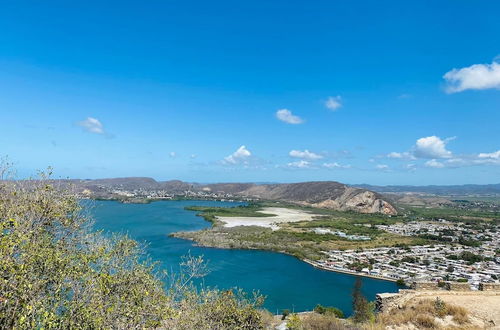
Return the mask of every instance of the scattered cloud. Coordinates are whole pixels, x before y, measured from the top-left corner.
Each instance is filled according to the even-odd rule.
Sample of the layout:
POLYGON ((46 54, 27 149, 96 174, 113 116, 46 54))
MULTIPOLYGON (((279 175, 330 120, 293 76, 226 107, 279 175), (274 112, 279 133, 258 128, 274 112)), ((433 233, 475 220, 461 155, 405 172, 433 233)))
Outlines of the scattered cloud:
POLYGON ((441 162, 440 162, 435 159, 430 159, 432 160, 428 160, 424 165, 427 167, 436 168, 443 168, 446 166, 441 162))
POLYGON ((415 171, 416 169, 416 164, 412 163, 408 163, 410 164, 406 164, 404 167, 409 171, 415 171))
MULTIPOLYGON (((438 168, 456 168, 469 166, 488 165, 500 165, 500 150, 492 152, 485 152, 470 154, 455 154, 446 149, 448 142, 454 140, 455 136, 444 140, 436 136, 430 136, 418 139, 410 152, 392 152, 383 156, 377 156, 380 158, 384 158, 406 160, 410 160, 414 163, 405 165, 407 169, 414 170, 419 167, 438 168), (425 162, 417 164, 413 161, 426 160, 425 162)), ((375 162, 371 158, 369 162, 375 162)))
POLYGON ((451 167, 455 168, 464 166, 471 165, 474 161, 473 159, 459 158, 453 158, 445 161, 443 165, 446 167, 451 167))
POLYGON ((377 156, 380 158, 384 158, 404 160, 429 159, 433 159, 452 158, 453 156, 452 152, 446 149, 446 144, 451 141, 456 138, 455 137, 444 139, 444 140, 439 137, 435 136, 430 136, 417 139, 415 144, 410 151, 402 152, 391 152, 387 154, 382 156, 377 156))
POLYGON ((192 159, 194 159, 198 156, 195 154, 191 154, 190 157, 192 159))
POLYGON ((498 151, 490 153, 480 153, 478 154, 478 158, 485 159, 495 159, 500 160, 500 150, 498 150, 498 151))
POLYGON ((173 151, 169 153, 169 157, 174 158, 177 156, 176 152, 173 152, 173 151))
POLYGON ((302 169, 311 168, 312 164, 310 162, 303 160, 298 160, 300 161, 291 162, 287 164, 287 167, 292 168, 297 168, 302 169))
POLYGON ((446 81, 447 85, 445 89, 447 93, 455 93, 467 90, 500 89, 500 64, 496 59, 490 64, 475 64, 468 67, 457 69, 456 68, 446 73, 443 77, 446 81))
POLYGON ((335 111, 342 107, 341 98, 339 95, 335 97, 329 97, 325 103, 326 108, 327 108, 330 110, 335 111))
POLYGON ((390 167, 388 165, 384 164, 377 164, 375 167, 376 169, 385 171, 389 170, 390 167))
POLYGON ((353 166, 346 164, 348 165, 342 165, 336 162, 332 162, 334 163, 323 163, 322 166, 329 169, 348 169, 352 167, 353 166))
POLYGON ((446 149, 446 144, 455 138, 450 138, 443 140, 436 136, 431 136, 418 139, 414 147, 413 155, 418 158, 428 158, 432 159, 443 158, 448 158, 452 157, 452 152, 446 149))
POLYGON ((307 150, 302 151, 298 150, 292 150, 289 152, 289 156, 294 158, 298 158, 310 160, 316 160, 321 159, 324 157, 323 156, 310 151, 306 149, 307 150))
POLYGON ((386 155, 387 158, 398 159, 415 159, 415 157, 409 152, 392 152, 386 155))
POLYGON ((500 166, 500 158, 495 158, 496 153, 492 153, 488 154, 484 153, 472 155, 465 155, 444 160, 439 161, 435 159, 432 159, 424 163, 424 167, 437 168, 456 168, 472 166, 491 165, 496 166, 500 166), (486 157, 483 155, 492 155, 486 157))
POLYGON ((84 121, 80 121, 76 124, 85 130, 85 131, 96 134, 105 134, 105 131, 102 124, 98 119, 91 117, 87 117, 84 121))
POLYGON ((300 124, 304 122, 304 120, 298 116, 294 115, 293 115, 291 111, 287 109, 281 109, 276 112, 276 117, 280 120, 286 123, 291 124, 300 124))
POLYGON ((235 164, 247 163, 249 158, 250 156, 251 158, 251 152, 243 145, 242 144, 235 152, 228 156, 224 158, 223 163, 228 164, 237 165, 235 164))
POLYGON ((405 93, 401 94, 397 97, 400 99, 407 99, 412 97, 412 95, 410 94, 405 93))
POLYGON ((403 158, 403 153, 396 152, 392 152, 388 154, 387 153, 387 158, 394 158, 398 159, 403 158))

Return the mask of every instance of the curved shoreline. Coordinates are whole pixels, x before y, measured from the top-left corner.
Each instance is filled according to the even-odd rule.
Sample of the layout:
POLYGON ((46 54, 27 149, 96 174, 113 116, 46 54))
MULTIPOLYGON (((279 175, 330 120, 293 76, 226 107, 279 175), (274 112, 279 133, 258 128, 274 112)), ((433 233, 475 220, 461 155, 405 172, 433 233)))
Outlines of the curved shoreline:
POLYGON ((335 269, 327 267, 322 266, 318 264, 313 261, 305 259, 298 259, 303 261, 316 268, 328 271, 341 273, 350 275, 366 277, 370 278, 375 279, 393 282, 397 282, 397 280, 391 278, 387 278, 382 276, 368 274, 356 272, 352 271, 335 269))
MULTIPOLYGON (((256 250, 267 251, 271 252, 280 253, 292 256, 314 267, 315 268, 327 271, 345 274, 355 276, 360 276, 380 280, 396 283, 397 281, 396 279, 375 275, 374 275, 352 271, 336 269, 329 268, 318 264, 312 260, 306 259, 301 258, 295 255, 282 251, 271 250, 263 249, 254 249, 256 250)), ((211 248, 234 249, 230 247, 207 246, 200 243, 194 239, 188 239, 189 238, 175 236, 175 233, 172 233, 171 236, 183 239, 187 239, 193 241, 199 246, 211 248)), ((210 219, 207 215, 202 213, 195 214, 202 218, 206 221, 212 223, 211 228, 216 227, 216 221, 220 222, 221 220, 216 217, 216 219, 210 219)))

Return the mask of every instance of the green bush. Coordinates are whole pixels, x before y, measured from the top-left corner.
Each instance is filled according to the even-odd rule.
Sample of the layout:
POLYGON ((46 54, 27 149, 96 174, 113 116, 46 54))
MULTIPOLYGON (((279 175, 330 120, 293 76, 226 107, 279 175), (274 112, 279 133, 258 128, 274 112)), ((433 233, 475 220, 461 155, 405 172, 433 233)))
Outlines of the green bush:
POLYGON ((74 195, 60 187, 54 187, 44 174, 39 180, 11 181, 0 180, 0 329, 98 329, 153 328, 166 325, 171 329, 215 328, 220 329, 260 329, 264 327, 262 314, 256 309, 264 299, 259 295, 248 298, 241 292, 196 289, 192 284, 192 279, 205 274, 202 258, 186 258, 181 266, 182 272, 167 278, 158 273, 155 264, 149 261, 143 250, 136 242, 125 236, 106 237, 91 229, 91 221, 74 195), (168 284, 168 292, 164 291, 164 279, 168 284))
POLYGON ((314 312, 324 315, 330 315, 334 316, 338 318, 343 318, 345 317, 343 312, 339 309, 335 307, 327 307, 319 304, 314 308, 314 312))

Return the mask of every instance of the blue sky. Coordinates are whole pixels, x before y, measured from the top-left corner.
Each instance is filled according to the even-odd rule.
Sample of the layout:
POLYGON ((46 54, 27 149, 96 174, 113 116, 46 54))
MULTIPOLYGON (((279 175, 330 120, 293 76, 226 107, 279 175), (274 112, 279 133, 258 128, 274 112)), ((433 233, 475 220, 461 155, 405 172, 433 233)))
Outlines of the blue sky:
POLYGON ((335 180, 348 183, 393 184, 434 184, 499 183, 500 175, 500 1, 152 1, 0 1, 0 155, 7 155, 15 164, 21 177, 53 165, 56 177, 89 178, 136 176, 204 182, 225 181, 292 182, 310 180, 335 180))

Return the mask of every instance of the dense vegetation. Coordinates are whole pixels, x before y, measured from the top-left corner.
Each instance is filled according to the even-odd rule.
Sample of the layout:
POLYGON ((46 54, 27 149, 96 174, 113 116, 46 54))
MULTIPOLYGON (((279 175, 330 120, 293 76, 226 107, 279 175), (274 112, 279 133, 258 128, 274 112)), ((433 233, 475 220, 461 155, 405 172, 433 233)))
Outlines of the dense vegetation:
POLYGON ((364 214, 353 212, 344 212, 327 209, 310 208, 281 202, 264 202, 253 203, 249 205, 231 208, 217 207, 189 207, 185 209, 198 211, 198 214, 214 224, 212 228, 196 232, 182 232, 174 234, 174 236, 193 240, 204 246, 227 248, 260 249, 287 253, 302 259, 318 259, 323 256, 321 251, 336 249, 361 249, 385 246, 399 246, 416 245, 426 243, 426 239, 415 237, 404 237, 379 230, 374 226, 380 224, 391 224, 404 219, 397 217, 392 217, 379 214, 364 214), (272 207, 293 208, 311 212, 318 215, 314 220, 301 222, 287 223, 282 223, 280 229, 274 231, 268 228, 253 226, 244 226, 228 228, 223 226, 215 217, 234 216, 260 217, 266 215, 260 212, 263 208, 272 207), (369 236, 372 240, 364 241, 351 240, 334 234, 319 234, 314 232, 313 228, 326 228, 341 231, 350 235, 362 235, 369 236))
POLYGON ((202 259, 187 257, 181 265, 182 272, 166 276, 157 271, 154 263, 148 261, 141 248, 136 242, 124 236, 105 237, 101 233, 92 231, 90 219, 75 198, 51 185, 43 175, 40 181, 10 181, 0 180, 0 329, 53 329, 152 328, 163 327, 171 329, 256 329, 265 328, 266 314, 257 309, 264 299, 258 295, 248 296, 237 290, 223 291, 195 288, 191 283, 192 278, 205 275, 202 259))

